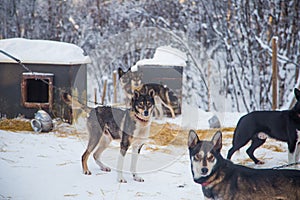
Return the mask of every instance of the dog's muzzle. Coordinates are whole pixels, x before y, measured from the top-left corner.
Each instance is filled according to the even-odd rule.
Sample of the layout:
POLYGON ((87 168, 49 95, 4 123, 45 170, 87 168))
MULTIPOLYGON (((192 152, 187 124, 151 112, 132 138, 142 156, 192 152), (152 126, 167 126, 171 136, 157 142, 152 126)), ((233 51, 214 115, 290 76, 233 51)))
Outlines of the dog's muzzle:
POLYGON ((208 168, 205 167, 201 169, 201 175, 207 175, 208 171, 208 168))
POLYGON ((148 110, 145 110, 144 112, 144 116, 148 116, 149 114, 148 110))

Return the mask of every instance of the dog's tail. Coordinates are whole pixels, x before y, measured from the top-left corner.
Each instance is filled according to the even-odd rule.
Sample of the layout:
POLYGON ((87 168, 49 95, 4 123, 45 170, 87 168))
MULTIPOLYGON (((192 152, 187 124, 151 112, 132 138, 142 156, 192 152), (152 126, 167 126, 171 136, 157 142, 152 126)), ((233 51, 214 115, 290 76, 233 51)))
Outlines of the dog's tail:
POLYGON ((70 94, 66 93, 63 93, 61 96, 62 100, 69 106, 73 109, 81 109, 85 111, 86 112, 90 112, 91 108, 87 107, 89 106, 84 105, 77 100, 73 98, 70 94))

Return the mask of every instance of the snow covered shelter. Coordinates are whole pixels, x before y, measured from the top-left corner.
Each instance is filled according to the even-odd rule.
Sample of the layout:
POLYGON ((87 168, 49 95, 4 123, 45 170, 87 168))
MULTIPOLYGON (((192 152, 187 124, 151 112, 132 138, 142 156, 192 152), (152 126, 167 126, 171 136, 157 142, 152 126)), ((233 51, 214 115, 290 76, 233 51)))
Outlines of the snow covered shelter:
POLYGON ((90 63, 90 59, 81 48, 73 44, 55 41, 39 40, 32 40, 20 38, 12 38, 0 40, 0 50, 8 54, 0 53, 0 114, 10 118, 14 118, 20 114, 28 118, 33 118, 35 113, 40 109, 47 111, 52 117, 59 117, 69 121, 72 121, 72 110, 61 100, 61 92, 64 91, 74 95, 75 94, 82 103, 86 103, 87 93, 87 64, 90 63), (16 61, 7 55, 10 55, 20 60, 23 66, 16 61))
MULTIPOLYGON (((157 48, 152 59, 144 59, 137 62, 131 69, 140 71, 142 74, 142 83, 154 83, 162 85, 171 89, 179 99, 180 107, 182 103, 182 80, 183 70, 187 63, 187 54, 175 48, 168 46, 162 46, 157 48)), ((181 114, 181 108, 175 109, 175 114, 181 114)), ((168 109, 163 109, 169 117, 170 113, 168 109)))

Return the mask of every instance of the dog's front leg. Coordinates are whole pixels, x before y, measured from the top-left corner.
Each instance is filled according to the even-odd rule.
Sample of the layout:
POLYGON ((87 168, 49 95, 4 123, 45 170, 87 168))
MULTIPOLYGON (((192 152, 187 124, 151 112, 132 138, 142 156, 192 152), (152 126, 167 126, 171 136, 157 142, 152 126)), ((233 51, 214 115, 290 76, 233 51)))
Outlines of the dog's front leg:
POLYGON ((295 149, 293 153, 291 153, 288 149, 288 164, 296 164, 292 167, 296 169, 299 168, 297 164, 295 163, 299 162, 300 154, 300 144, 298 141, 295 146, 295 149))
POLYGON ((117 166, 118 179, 117 177, 118 181, 118 182, 122 183, 126 183, 128 182, 124 179, 122 171, 124 160, 125 155, 121 155, 123 154, 121 152, 119 155, 117 166))
MULTIPOLYGON (((299 162, 300 156, 300 131, 297 130, 297 140, 295 150, 296 154, 295 152, 295 163, 298 163, 299 162)), ((298 164, 294 167, 296 168, 299 168, 299 165, 298 164)))
POLYGON ((132 153, 131 168, 130 167, 131 171, 132 175, 133 175, 133 179, 136 181, 140 182, 144 182, 144 179, 141 177, 137 175, 136 170, 138 158, 140 151, 143 145, 143 144, 139 145, 134 145, 132 149, 132 153))
POLYGON ((118 181, 121 183, 126 183, 128 182, 124 179, 122 171, 123 169, 123 165, 126 153, 128 149, 129 145, 129 144, 122 141, 121 143, 121 147, 119 156, 117 164, 118 181))
POLYGON ((155 106, 154 112, 155 114, 155 118, 161 120, 163 118, 163 114, 162 101, 160 97, 159 96, 155 96, 154 98, 155 106))

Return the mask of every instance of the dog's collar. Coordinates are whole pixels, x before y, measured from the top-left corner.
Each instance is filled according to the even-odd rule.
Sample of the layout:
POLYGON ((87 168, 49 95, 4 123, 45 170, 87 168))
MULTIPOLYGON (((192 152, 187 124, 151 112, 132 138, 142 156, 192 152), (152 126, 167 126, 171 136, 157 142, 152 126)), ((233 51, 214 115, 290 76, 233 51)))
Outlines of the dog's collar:
POLYGON ((202 185, 202 187, 207 187, 213 183, 216 179, 214 178, 216 178, 216 174, 212 174, 214 175, 211 175, 207 177, 206 176, 203 181, 203 178, 201 181, 201 178, 195 181, 196 182, 202 185))
POLYGON ((135 114, 135 117, 142 122, 146 123, 150 120, 142 119, 142 118, 137 115, 139 114, 135 114))
POLYGON ((212 184, 212 181, 207 180, 203 182, 202 182, 201 178, 197 179, 194 179, 195 182, 202 185, 203 187, 207 187, 211 182, 212 184))

